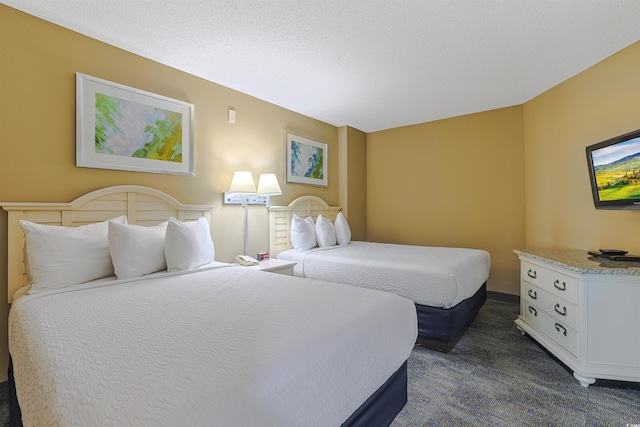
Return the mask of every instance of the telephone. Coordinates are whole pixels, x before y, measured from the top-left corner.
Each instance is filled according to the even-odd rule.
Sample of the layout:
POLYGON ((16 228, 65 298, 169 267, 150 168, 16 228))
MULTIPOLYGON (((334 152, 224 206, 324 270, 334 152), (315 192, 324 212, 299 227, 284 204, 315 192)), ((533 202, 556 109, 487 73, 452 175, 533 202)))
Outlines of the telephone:
POLYGON ((245 266, 251 266, 259 264, 259 261, 247 255, 239 255, 235 257, 235 261, 239 264, 245 266))

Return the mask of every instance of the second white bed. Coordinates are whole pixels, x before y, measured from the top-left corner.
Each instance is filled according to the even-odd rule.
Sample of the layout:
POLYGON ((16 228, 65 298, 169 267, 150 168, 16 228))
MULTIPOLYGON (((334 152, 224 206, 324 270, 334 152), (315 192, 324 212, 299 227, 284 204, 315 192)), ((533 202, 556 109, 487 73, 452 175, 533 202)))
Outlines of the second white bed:
POLYGON ((416 246, 354 241, 347 245, 318 248, 307 251, 287 250, 279 254, 278 258, 297 262, 294 271, 296 276, 325 280, 390 292, 412 300, 417 304, 434 307, 451 308, 460 302, 473 296, 489 277, 490 259, 488 252, 476 249, 416 246))
POLYGON ((342 218, 337 223, 341 207, 331 206, 316 196, 301 196, 286 206, 270 206, 270 254, 278 258, 298 262, 293 272, 297 276, 330 281, 366 288, 386 291, 412 300, 416 305, 420 343, 434 349, 447 352, 453 348, 483 305, 486 299, 486 284, 489 276, 491 260, 488 252, 480 249, 418 246, 356 241, 350 241, 351 234, 346 219, 342 218), (302 250, 313 247, 312 236, 314 230, 319 249, 302 250), (332 244, 331 222, 335 223, 335 239, 339 244, 332 244), (309 228, 309 219, 313 220, 312 226, 315 230, 309 228), (296 227, 292 226, 297 216, 296 227), (318 223, 321 214, 323 221, 318 223), (293 240, 297 242, 294 250, 293 240))

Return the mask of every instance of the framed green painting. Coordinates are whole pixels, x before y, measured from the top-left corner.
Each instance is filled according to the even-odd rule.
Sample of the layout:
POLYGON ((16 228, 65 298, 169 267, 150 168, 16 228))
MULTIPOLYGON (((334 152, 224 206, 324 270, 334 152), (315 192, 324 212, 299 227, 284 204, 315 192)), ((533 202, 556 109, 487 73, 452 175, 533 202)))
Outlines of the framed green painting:
POLYGON ((194 105, 76 72, 76 166, 82 167, 186 175, 194 175, 193 162, 194 155, 193 130, 194 105))

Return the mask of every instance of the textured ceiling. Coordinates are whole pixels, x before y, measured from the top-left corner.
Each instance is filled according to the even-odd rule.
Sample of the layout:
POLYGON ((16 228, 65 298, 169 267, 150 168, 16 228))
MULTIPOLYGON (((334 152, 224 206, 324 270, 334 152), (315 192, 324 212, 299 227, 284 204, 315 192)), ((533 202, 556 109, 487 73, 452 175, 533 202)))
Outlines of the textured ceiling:
POLYGON ((327 0, 319 1, 255 0, 2 0, 6 5, 118 47, 336 126, 346 125, 369 132, 521 104, 580 72, 640 39, 640 0, 327 0))

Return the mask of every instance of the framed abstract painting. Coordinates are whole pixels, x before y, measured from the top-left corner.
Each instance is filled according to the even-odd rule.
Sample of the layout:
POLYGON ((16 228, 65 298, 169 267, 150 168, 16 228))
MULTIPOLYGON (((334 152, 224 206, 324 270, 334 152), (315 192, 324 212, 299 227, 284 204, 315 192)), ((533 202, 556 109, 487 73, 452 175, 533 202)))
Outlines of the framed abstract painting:
POLYGON ((291 133, 287 133, 286 138, 286 163, 287 167, 286 180, 289 183, 298 183, 322 186, 328 186, 327 149, 327 144, 297 135, 291 133))
POLYGON ((76 166, 82 167, 186 175, 194 175, 193 161, 194 155, 193 129, 194 108, 192 104, 136 89, 76 72, 76 166))

